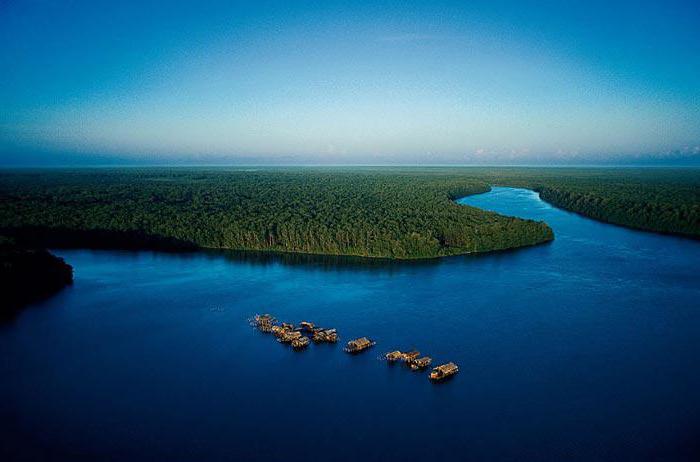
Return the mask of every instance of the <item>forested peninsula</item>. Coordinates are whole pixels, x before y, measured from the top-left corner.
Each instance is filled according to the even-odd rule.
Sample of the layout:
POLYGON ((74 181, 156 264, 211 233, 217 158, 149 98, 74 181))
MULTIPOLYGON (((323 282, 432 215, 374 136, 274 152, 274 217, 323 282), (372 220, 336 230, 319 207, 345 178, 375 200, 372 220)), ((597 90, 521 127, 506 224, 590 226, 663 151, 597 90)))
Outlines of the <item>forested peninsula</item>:
POLYGON ((0 225, 2 232, 28 245, 95 247, 160 248, 207 248, 274 251, 407 259, 492 251, 542 243, 554 237, 547 224, 510 217, 456 204, 454 198, 489 190, 487 182, 448 172, 365 169, 329 170, 321 169, 101 169, 95 170, 6 172, 0 176, 0 225))
POLYGON ((130 168, 122 169, 39 170, 7 171, 0 173, 0 233, 13 238, 24 245, 62 247, 194 249, 205 248, 289 252, 405 259, 425 258, 492 251, 538 244, 553 239, 553 231, 544 223, 514 218, 454 203, 456 198, 488 191, 491 185, 526 187, 540 192, 545 201, 599 220, 635 228, 694 237, 700 237, 700 176, 698 170, 646 169, 413 168, 130 168))

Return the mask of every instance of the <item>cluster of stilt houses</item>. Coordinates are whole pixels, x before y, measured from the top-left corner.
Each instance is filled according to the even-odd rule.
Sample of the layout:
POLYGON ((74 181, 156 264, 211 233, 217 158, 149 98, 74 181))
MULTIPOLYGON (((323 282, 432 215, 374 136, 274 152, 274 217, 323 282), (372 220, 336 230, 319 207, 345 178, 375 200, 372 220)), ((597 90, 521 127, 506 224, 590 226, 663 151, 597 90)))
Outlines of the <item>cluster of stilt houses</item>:
MULTIPOLYGON (((297 326, 284 322, 279 322, 270 314, 254 315, 250 323, 263 333, 271 333, 276 337, 278 342, 289 344, 296 350, 302 350, 308 347, 311 341, 315 343, 337 343, 339 337, 336 329, 319 327, 308 321, 302 321, 297 326)), ((432 362, 432 358, 428 356, 421 356, 419 351, 415 350, 406 351, 394 350, 385 355, 386 361, 391 364, 403 361, 412 371, 420 371, 429 367, 432 362)), ((456 364, 451 362, 437 366, 430 371, 429 378, 433 381, 439 381, 454 376, 459 370, 456 364)), ((352 354, 360 353, 376 345, 375 341, 366 337, 362 337, 348 341, 343 351, 352 354)))
POLYGON ((251 324, 258 328, 262 332, 271 333, 276 337, 278 342, 290 344, 294 349, 299 350, 305 349, 309 345, 311 340, 315 343, 337 343, 338 337, 336 329, 329 329, 316 326, 312 323, 304 321, 297 326, 284 322, 279 322, 272 316, 267 313, 262 315, 256 315, 251 319, 251 324))
MULTIPOLYGON (((420 352, 416 350, 402 351, 396 350, 386 354, 385 359, 390 363, 403 362, 414 371, 420 371, 425 369, 432 364, 432 358, 428 356, 421 356, 420 352)), ((429 378, 434 381, 443 380, 456 374, 459 370, 456 364, 451 362, 435 367, 430 373, 429 378)))

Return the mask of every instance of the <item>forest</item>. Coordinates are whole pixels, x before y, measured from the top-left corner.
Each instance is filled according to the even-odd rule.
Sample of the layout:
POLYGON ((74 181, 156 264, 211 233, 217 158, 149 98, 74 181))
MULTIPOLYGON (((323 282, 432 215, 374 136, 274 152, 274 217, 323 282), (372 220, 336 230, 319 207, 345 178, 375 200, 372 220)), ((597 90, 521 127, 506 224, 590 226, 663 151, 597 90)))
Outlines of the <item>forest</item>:
POLYGON ((111 247, 210 248, 276 251, 409 259, 490 251, 540 243, 552 239, 552 230, 545 224, 501 215, 455 204, 455 198, 488 190, 488 184, 453 174, 375 170, 272 169, 251 171, 235 169, 122 169, 5 173, 0 178, 0 230, 27 245, 111 247))
POLYGON ((695 237, 700 237, 700 170, 692 169, 438 168, 138 168, 61 170, 21 170, 0 172, 0 232, 26 246, 189 249, 210 248, 288 252, 409 259, 493 251, 543 243, 554 238, 552 230, 544 223, 524 220, 456 204, 453 199, 490 190, 490 185, 525 187, 538 191, 544 199, 558 206, 603 221, 640 229, 695 237))
POLYGON ((473 170, 473 174, 492 184, 528 188, 539 192, 542 199, 558 207, 601 221, 636 229, 683 236, 700 239, 700 168, 658 168, 534 168, 484 169, 473 170))

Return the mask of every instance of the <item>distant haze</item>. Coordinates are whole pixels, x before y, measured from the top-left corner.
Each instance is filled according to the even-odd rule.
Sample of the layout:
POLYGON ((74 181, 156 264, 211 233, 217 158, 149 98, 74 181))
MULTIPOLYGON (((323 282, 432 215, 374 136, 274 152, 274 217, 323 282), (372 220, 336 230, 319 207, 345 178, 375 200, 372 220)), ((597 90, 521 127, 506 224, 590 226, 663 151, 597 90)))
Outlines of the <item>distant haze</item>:
POLYGON ((95 0, 67 2, 4 2, 0 9, 0 165, 193 164, 516 164, 700 163, 700 1, 626 2, 429 1, 373 2, 103 2, 95 0))

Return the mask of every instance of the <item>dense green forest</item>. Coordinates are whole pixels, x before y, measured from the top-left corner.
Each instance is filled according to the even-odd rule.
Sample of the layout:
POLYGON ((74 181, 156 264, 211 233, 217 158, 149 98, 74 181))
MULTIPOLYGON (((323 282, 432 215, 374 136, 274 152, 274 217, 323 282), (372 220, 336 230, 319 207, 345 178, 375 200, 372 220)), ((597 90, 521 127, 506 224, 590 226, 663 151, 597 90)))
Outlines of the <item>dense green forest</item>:
POLYGON ((552 239, 552 231, 546 224, 504 216, 453 203, 453 198, 489 190, 486 182, 451 172, 372 169, 335 170, 313 169, 267 169, 250 171, 237 169, 105 169, 99 170, 5 172, 0 177, 0 227, 6 233, 27 244, 109 247, 195 247, 353 255, 395 258, 417 258, 480 252, 537 244, 552 239))
POLYGON ((481 169, 473 172, 490 183, 527 188, 538 191, 544 200, 557 206, 597 220, 643 230, 700 238, 700 169, 696 168, 525 168, 481 169))
POLYGON ((555 205, 604 221, 642 229, 700 237, 700 170, 694 169, 396 168, 297 168, 241 169, 211 168, 123 169, 8 171, 0 173, 0 231, 27 245, 96 247, 222 248, 398 258, 421 258, 498 250, 546 242, 554 237, 547 224, 509 217, 453 203, 456 197, 487 191, 491 184, 532 188, 555 205))
POLYGON ((42 249, 29 249, 17 247, 12 240, 0 237, 0 281, 2 281, 2 298, 3 302, 0 307, 0 320, 11 319, 22 306, 50 295, 72 282, 73 277, 72 268, 61 259, 42 249))

